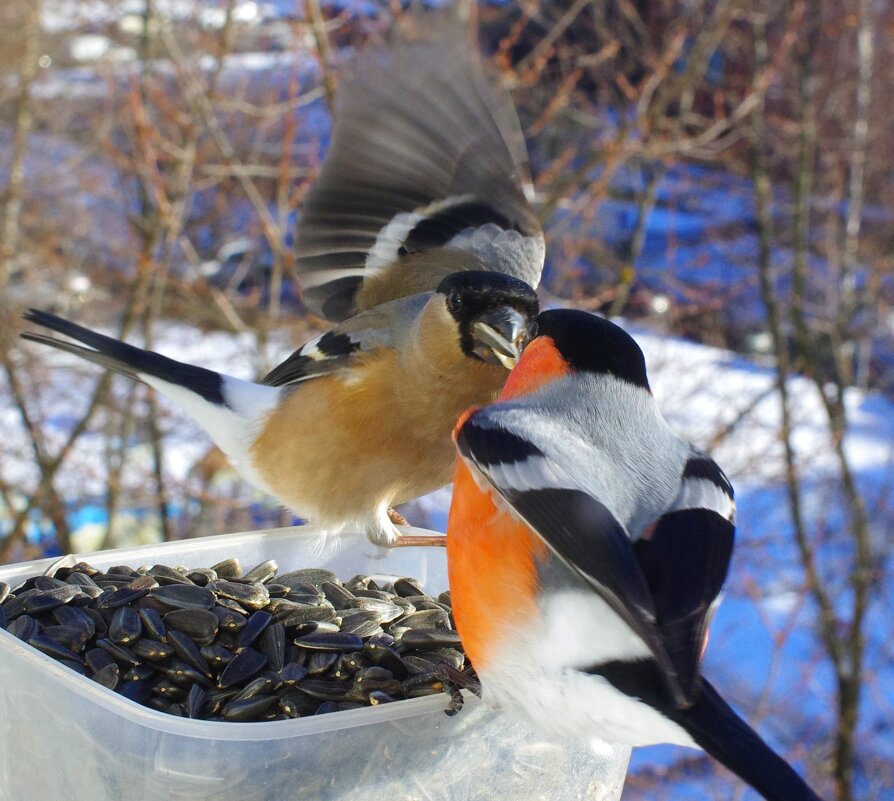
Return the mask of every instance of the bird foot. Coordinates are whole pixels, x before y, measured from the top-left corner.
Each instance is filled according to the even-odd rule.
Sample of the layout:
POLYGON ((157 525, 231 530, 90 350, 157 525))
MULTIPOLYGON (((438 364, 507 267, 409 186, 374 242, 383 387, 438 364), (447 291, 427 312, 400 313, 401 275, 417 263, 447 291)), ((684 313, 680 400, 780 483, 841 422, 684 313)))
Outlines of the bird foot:
POLYGON ((442 664, 435 671, 444 685, 444 690, 451 699, 445 712, 449 717, 458 713, 463 708, 463 699, 461 691, 465 689, 470 691, 481 698, 481 687, 480 682, 473 671, 461 671, 451 666, 442 664))
POLYGON ((408 519, 391 507, 387 510, 387 514, 390 521, 396 525, 409 525, 408 519))
MULTIPOLYGON (((388 547, 436 546, 442 547, 446 546, 446 535, 419 535, 403 534, 397 531, 396 536, 388 547)), ((410 524, 407 519, 393 508, 387 509, 387 515, 390 522, 396 526, 406 526, 410 524)))
POLYGON ((446 535, 439 534, 403 533, 398 526, 408 526, 406 519, 391 509, 380 508, 374 516, 367 520, 364 527, 370 541, 375 544, 385 548, 420 546, 446 546, 446 535))

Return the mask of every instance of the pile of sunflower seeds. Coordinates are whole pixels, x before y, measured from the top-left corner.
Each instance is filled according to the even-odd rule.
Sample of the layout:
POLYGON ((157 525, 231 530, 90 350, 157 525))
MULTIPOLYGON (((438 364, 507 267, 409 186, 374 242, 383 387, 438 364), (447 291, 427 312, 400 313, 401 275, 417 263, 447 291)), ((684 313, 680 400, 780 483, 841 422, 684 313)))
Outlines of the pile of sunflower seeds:
POLYGON ((83 562, 28 579, 13 587, 0 582, 0 627, 73 670, 137 702, 169 714, 206 720, 271 721, 351 709, 444 692, 450 696, 449 712, 462 706, 461 688, 477 689, 477 682, 454 629, 448 592, 429 597, 413 578, 398 578, 388 582, 359 575, 343 583, 331 571, 311 567, 277 575, 278 565, 270 559, 243 573, 238 561, 230 558, 209 568, 191 569, 161 565, 135 570, 124 565, 103 572, 83 562))

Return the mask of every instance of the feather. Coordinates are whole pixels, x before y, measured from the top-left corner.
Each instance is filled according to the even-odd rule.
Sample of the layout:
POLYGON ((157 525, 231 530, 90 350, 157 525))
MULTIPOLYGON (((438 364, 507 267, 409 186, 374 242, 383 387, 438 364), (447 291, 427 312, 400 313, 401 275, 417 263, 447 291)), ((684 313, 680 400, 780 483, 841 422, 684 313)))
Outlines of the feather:
MULTIPOLYGON (((386 48, 369 48, 360 58, 340 89, 331 144, 318 180, 304 204, 296 235, 297 266, 309 308, 334 320, 344 319, 360 308, 368 308, 361 297, 364 283, 369 277, 386 273, 405 258, 445 247, 467 251, 471 268, 505 272, 537 286, 545 253, 542 231, 524 192, 530 182, 523 137, 510 98, 486 72, 460 30, 447 26, 422 42, 403 39, 386 48)), ((376 302, 394 299, 404 291, 397 281, 385 297, 378 293, 376 302)), ((422 288, 434 289, 441 275, 436 273, 422 288)), ((424 270, 423 264, 416 260, 414 269, 424 270)))

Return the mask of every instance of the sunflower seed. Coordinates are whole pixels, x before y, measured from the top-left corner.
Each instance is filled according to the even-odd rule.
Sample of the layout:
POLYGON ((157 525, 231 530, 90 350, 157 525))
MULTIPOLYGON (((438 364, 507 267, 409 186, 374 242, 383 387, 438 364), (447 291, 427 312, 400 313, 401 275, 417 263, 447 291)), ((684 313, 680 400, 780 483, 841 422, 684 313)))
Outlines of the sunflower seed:
POLYGON ((167 628, 176 630, 187 635, 199 646, 205 646, 213 643, 219 628, 219 619, 213 611, 199 608, 175 609, 164 616, 164 622, 167 628))
POLYGON ((257 610, 261 609, 269 603, 270 599, 269 593, 263 585, 246 584, 225 580, 218 580, 209 583, 205 589, 211 591, 218 596, 236 601, 241 606, 246 609, 257 610))
POLYGON ((252 645, 273 619, 272 615, 264 611, 258 610, 253 613, 249 618, 246 624, 239 633, 236 642, 236 647, 237 651, 252 645))
POLYGON ((190 583, 188 584, 172 584, 159 587, 151 591, 151 597, 172 608, 189 608, 212 609, 215 604, 215 595, 208 587, 200 587, 190 583))
POLYGON ((47 655, 57 659, 67 659, 77 662, 81 661, 77 654, 57 641, 44 635, 37 634, 28 640, 28 644, 39 650, 47 655))
POLYGON ((238 577, 242 575, 242 569, 238 559, 230 558, 217 563, 209 569, 215 571, 219 579, 228 579, 238 577))
POLYGON ((184 572, 165 565, 155 565, 145 572, 146 574, 153 577, 159 584, 164 586, 175 585, 187 585, 191 587, 192 583, 184 572))
POLYGON ((173 647, 176 654, 179 658, 201 673, 209 677, 212 675, 206 662, 201 654, 199 647, 189 636, 181 632, 174 630, 169 630, 167 635, 168 643, 173 647))
POLYGON ((317 606, 298 606, 279 618, 279 621, 287 628, 291 628, 302 624, 311 622, 328 623, 335 621, 337 617, 336 611, 329 604, 317 606))
POLYGON ((142 623, 139 615, 132 607, 123 606, 116 609, 108 631, 109 639, 120 645, 130 645, 138 639, 142 632, 142 623))
POLYGON ((8 632, 17 638, 26 642, 38 634, 39 628, 37 620, 28 615, 22 614, 6 626, 8 632))
POLYGON ((274 622, 267 626, 261 634, 257 641, 257 649, 268 657, 268 664, 271 670, 279 672, 285 667, 285 649, 286 643, 285 628, 282 623, 274 622))
POLYGON ((186 711, 189 718, 197 719, 202 717, 206 701, 207 694, 204 688, 195 683, 190 689, 187 695, 186 704, 186 711))
POLYGON ((408 629, 403 632, 400 641, 402 645, 409 649, 421 650, 426 649, 457 648, 461 645, 459 636, 456 632, 442 629, 408 629))
POLYGON ((139 608, 138 613, 141 619, 144 629, 149 636, 157 640, 161 641, 165 640, 167 630, 161 613, 155 609, 147 607, 139 608))
POLYGON ((260 563, 244 574, 242 578, 253 583, 256 582, 264 584, 277 574, 278 567, 277 562, 271 559, 260 563))
POLYGON ((327 634, 313 633, 296 638, 295 645, 312 650, 329 651, 344 653, 360 650, 363 646, 363 640, 356 635, 339 633, 333 634, 327 634))
POLYGON ((210 644, 199 649, 203 657, 212 668, 225 666, 234 658, 235 654, 230 650, 219 643, 210 644))
POLYGON ((174 650, 171 645, 147 638, 143 638, 133 645, 134 654, 141 659, 153 662, 160 662, 170 658, 174 654, 174 650))
POLYGON ((119 684, 120 678, 120 671, 118 665, 113 662, 92 673, 89 677, 101 685, 111 690, 115 690, 119 684))
POLYGON ((82 650, 86 644, 88 637, 87 633, 81 626, 75 626, 55 625, 55 626, 43 626, 42 634, 60 643, 73 651, 78 652, 82 650))
POLYGON ((80 589, 71 585, 64 585, 46 590, 39 590, 36 594, 24 599, 24 611, 29 614, 40 614, 70 602, 81 593, 80 589))
POLYGON ((394 593, 402 597, 417 596, 423 596, 424 592, 420 584, 414 579, 406 577, 402 577, 395 580, 393 585, 394 593))
POLYGON ((217 682, 218 687, 225 689, 250 679, 257 675, 266 664, 268 660, 267 656, 249 647, 240 652, 229 662, 220 675, 217 682))
POLYGON ((110 640, 111 639, 103 639, 97 640, 96 645, 104 650, 119 664, 129 667, 140 664, 140 660, 131 649, 126 646, 117 644, 110 640))

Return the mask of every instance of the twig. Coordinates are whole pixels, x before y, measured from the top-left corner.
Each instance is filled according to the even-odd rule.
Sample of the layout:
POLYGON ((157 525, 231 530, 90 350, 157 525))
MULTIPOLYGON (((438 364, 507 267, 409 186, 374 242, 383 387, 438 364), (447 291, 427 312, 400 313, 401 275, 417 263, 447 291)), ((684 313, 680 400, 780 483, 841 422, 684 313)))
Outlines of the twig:
POLYGON ((24 19, 20 22, 24 45, 18 69, 19 90, 14 106, 7 188, 0 198, 0 276, 0 299, 11 277, 14 259, 18 246, 23 199, 24 171, 28 140, 33 124, 33 112, 30 91, 37 72, 40 39, 40 1, 19 3, 24 19))

